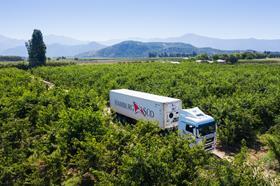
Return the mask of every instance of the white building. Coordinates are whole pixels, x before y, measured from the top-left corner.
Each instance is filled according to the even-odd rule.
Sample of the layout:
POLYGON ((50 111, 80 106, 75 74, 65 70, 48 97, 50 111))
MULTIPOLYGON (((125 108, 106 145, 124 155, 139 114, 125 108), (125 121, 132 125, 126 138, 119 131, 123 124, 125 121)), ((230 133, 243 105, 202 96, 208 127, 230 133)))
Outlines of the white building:
POLYGON ((180 62, 174 61, 169 62, 172 64, 180 64, 180 62))
POLYGON ((217 62, 220 63, 226 63, 226 60, 220 59, 218 59, 217 62))

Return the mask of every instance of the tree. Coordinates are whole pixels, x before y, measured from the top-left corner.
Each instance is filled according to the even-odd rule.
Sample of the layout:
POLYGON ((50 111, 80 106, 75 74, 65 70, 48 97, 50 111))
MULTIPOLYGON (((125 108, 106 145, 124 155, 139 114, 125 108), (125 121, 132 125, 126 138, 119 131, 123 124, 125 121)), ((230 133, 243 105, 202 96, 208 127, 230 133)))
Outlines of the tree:
POLYGON ((232 64, 234 64, 238 62, 238 58, 234 55, 233 54, 229 55, 228 61, 232 64))
POLYGON ((148 58, 153 58, 157 57, 157 53, 155 52, 149 52, 148 56, 150 57, 148 58))
POLYGON ((208 60, 209 58, 207 54, 201 54, 195 57, 199 60, 208 60))
POLYGON ((31 40, 30 39, 27 43, 26 41, 26 47, 28 52, 29 58, 29 63, 30 67, 34 67, 44 65, 46 64, 46 46, 43 40, 43 36, 40 30, 36 30, 36 28, 33 32, 31 40))
POLYGON ((22 57, 18 56, 0 56, 0 61, 23 61, 24 59, 22 57))
POLYGON ((214 54, 212 57, 213 60, 216 61, 219 59, 219 55, 218 54, 214 54))
POLYGON ((275 120, 275 122, 279 124, 277 124, 269 129, 269 131, 265 134, 263 138, 263 142, 268 145, 269 148, 272 153, 277 161, 280 167, 280 117, 278 116, 275 120))

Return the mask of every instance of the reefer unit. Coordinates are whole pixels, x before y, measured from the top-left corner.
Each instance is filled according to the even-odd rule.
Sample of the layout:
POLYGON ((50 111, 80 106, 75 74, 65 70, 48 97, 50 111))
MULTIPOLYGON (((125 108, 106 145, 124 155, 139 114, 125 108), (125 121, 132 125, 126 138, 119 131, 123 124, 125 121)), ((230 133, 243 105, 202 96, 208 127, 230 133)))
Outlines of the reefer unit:
POLYGON ((146 120, 155 121, 159 123, 159 127, 163 129, 178 127, 179 113, 182 108, 182 103, 180 99, 171 98, 142 92, 125 89, 118 89, 116 90, 110 90, 110 105, 113 111, 117 113, 136 120, 146 120))

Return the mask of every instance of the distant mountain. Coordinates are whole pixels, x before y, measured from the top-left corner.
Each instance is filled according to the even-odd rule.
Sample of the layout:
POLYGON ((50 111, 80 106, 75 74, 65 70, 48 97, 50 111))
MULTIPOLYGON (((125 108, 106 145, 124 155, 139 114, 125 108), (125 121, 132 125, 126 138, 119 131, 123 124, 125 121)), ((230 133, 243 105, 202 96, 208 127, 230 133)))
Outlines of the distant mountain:
POLYGON ((130 38, 122 39, 114 39, 103 41, 98 41, 98 43, 108 46, 110 46, 120 43, 124 41, 135 41, 150 42, 148 41, 153 42, 148 39, 144 39, 139 37, 128 37, 130 38))
POLYGON ((222 39, 203 36, 195 34, 186 34, 178 37, 160 38, 151 38, 149 39, 145 38, 117 39, 105 41, 100 42, 100 43, 108 45, 116 44, 123 41, 128 40, 135 40, 145 42, 176 42, 185 43, 193 45, 197 47, 209 47, 218 49, 223 50, 245 50, 268 51, 280 51, 280 39, 257 39, 253 38, 241 39, 222 39))
POLYGON ((1 51, 11 48, 16 47, 22 45, 24 45, 25 41, 23 40, 15 39, 7 37, 0 35, 0 51, 1 51))
POLYGON ((9 56, 16 56, 27 57, 27 50, 25 46, 23 45, 19 46, 16 47, 12 48, 11 48, 1 51, 0 50, 0 55, 9 56))
POLYGON ((105 48, 105 46, 95 42, 89 42, 91 43, 80 45, 73 45, 73 46, 57 44, 48 45, 47 48, 47 56, 51 57, 64 56, 74 56, 80 53, 86 52, 87 51, 92 50, 96 51, 101 49, 104 48, 105 48))
MULTIPOLYGON (((71 56, 91 50, 97 50, 101 49, 105 47, 106 46, 95 42, 92 42, 82 41, 68 37, 63 36, 51 35, 48 35, 44 36, 44 42, 45 42, 47 46, 47 56, 49 57, 66 56, 71 56)), ((13 55, 26 57, 27 55, 25 44, 26 41, 24 40, 15 39, 3 36, 0 35, 0 55, 13 55)))
POLYGON ((178 37, 165 38, 160 38, 148 39, 148 41, 155 42, 179 42, 188 43, 198 47, 208 47, 215 48, 223 50, 246 50, 267 51, 280 51, 280 39, 273 40, 263 39, 247 38, 249 39, 223 39, 207 37, 194 34, 185 34, 185 35, 178 37))
POLYGON ((225 51, 209 48, 198 48, 193 46, 189 44, 182 43, 178 43, 156 42, 149 42, 129 41, 125 41, 118 44, 96 51, 91 51, 79 54, 78 57, 93 57, 116 58, 125 58, 144 57, 148 57, 149 53, 154 52, 158 53, 158 54, 166 52, 167 53, 175 53, 173 54, 179 53, 190 54, 197 53, 218 54, 231 52, 229 51, 225 51))
MULTIPOLYGON (((105 46, 95 42, 89 42, 91 43, 80 45, 67 45, 55 44, 47 45, 47 56, 50 57, 66 56, 69 57, 75 56, 77 54, 85 52, 91 50, 98 50, 104 48, 105 46)), ((26 57, 27 55, 27 51, 25 46, 19 46, 17 47, 11 48, 0 52, 0 55, 13 55, 26 57)))
MULTIPOLYGON (((24 40, 15 39, 0 35, 0 51, 4 51, 6 50, 11 52, 14 51, 17 53, 21 54, 23 52, 19 51, 16 50, 20 48, 22 48, 19 50, 22 50, 23 46, 25 46, 25 43, 27 40, 28 39, 24 40)), ((90 43, 87 41, 82 41, 68 37, 63 36, 51 35, 48 35, 44 36, 44 42, 48 45, 56 44, 65 45, 72 45, 70 46, 77 45, 84 45, 90 43)))
MULTIPOLYGON (((221 52, 224 50, 245 50, 268 51, 280 51, 280 39, 276 40, 260 39, 251 38, 245 39, 223 39, 207 37, 194 34, 185 34, 185 35, 178 37, 145 39, 135 38, 132 40, 142 41, 137 44, 128 42, 124 42, 119 45, 121 40, 110 40, 102 42, 104 44, 93 42, 83 41, 69 37, 54 35, 48 35, 44 36, 44 40, 48 47, 47 52, 49 57, 64 56, 74 56, 78 54, 78 56, 106 56, 110 57, 117 56, 117 57, 124 56, 146 56, 150 51, 157 50, 165 51, 163 50, 187 51, 191 49, 186 46, 188 45, 199 47, 193 50, 201 51, 201 50, 221 52), (105 47, 104 42, 108 46, 114 43, 114 47, 110 47, 103 50, 96 51, 105 47), (166 47, 162 46, 165 42, 166 47), (182 44, 186 44, 183 47, 182 44)), ((15 39, 3 36, 0 35, 0 55, 11 55, 28 56, 25 47, 25 40, 15 39)))
POLYGON ((64 45, 83 45, 89 43, 88 41, 83 41, 75 39, 70 37, 54 35, 46 35, 45 37, 44 35, 44 40, 47 45, 57 44, 64 45))

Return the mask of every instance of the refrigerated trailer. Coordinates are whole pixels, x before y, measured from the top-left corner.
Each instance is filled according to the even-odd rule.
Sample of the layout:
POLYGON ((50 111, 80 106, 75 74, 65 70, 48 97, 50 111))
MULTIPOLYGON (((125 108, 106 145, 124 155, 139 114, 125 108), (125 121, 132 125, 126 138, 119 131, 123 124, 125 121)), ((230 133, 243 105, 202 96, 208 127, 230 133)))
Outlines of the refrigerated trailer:
POLYGON ((205 140, 205 149, 209 150, 213 150, 215 148, 216 140, 216 127, 215 120, 210 116, 203 113, 200 109, 196 107, 191 109, 182 109, 182 101, 179 99, 156 95, 142 92, 125 89, 119 89, 115 90, 110 90, 110 105, 112 110, 116 112, 116 113, 135 120, 143 120, 154 121, 158 123, 160 128, 165 129, 171 129, 178 128, 181 135, 189 134, 195 138, 196 143, 199 143, 205 140))
POLYGON ((181 100, 178 99, 161 96, 146 93, 135 91, 124 89, 117 90, 110 90, 110 105, 113 110, 118 113, 133 119, 138 120, 142 120, 140 119, 146 120, 155 121, 159 123, 159 127, 163 129, 172 128, 178 126, 179 115, 179 111, 181 110, 182 105, 181 100))

